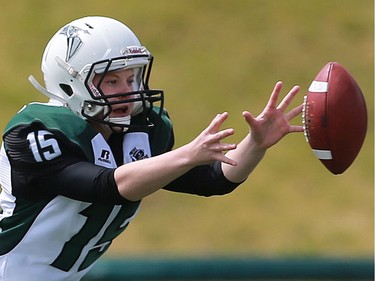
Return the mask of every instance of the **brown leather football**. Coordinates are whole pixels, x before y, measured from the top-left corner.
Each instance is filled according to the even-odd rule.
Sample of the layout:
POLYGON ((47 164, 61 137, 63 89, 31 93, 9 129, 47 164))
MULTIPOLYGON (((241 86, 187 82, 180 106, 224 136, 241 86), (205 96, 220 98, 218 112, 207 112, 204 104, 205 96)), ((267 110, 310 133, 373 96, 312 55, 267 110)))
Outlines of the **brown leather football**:
POLYGON ((316 156, 325 166, 328 170, 334 174, 341 174, 351 165, 357 156, 363 144, 367 129, 367 110, 365 100, 361 90, 359 86, 353 77, 342 65, 337 62, 329 62, 320 71, 311 84, 305 97, 303 113, 303 123, 305 136, 313 151, 316 156))

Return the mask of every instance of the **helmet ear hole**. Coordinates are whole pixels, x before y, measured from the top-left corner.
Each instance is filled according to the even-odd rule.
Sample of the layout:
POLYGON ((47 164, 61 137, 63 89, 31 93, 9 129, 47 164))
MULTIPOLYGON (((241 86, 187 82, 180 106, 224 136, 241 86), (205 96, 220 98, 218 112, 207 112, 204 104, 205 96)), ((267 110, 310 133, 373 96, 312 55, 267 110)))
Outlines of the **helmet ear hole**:
POLYGON ((73 89, 71 88, 72 87, 66 84, 61 84, 63 83, 59 84, 60 87, 69 97, 73 95, 73 89))

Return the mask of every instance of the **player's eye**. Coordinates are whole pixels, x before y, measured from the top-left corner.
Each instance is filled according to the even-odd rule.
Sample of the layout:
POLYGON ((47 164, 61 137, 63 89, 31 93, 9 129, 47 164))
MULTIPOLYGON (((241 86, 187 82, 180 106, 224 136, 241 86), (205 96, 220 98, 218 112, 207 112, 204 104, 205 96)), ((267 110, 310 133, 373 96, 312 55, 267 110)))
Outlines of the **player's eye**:
POLYGON ((117 83, 117 79, 108 79, 110 80, 106 80, 105 83, 106 85, 111 86, 115 86, 117 83))
POLYGON ((133 79, 128 79, 127 82, 129 86, 133 84, 134 83, 134 79, 132 78, 133 79))

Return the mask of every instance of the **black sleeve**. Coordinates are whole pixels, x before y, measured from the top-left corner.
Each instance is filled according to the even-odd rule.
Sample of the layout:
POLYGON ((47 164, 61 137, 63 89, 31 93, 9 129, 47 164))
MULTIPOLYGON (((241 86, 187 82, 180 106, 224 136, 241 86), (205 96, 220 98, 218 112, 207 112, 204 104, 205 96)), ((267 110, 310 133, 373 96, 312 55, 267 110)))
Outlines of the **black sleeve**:
POLYGON ((43 157, 36 157, 29 140, 31 133, 40 131, 42 128, 37 124, 30 126, 19 126, 4 136, 4 142, 11 167, 12 191, 14 195, 34 200, 61 195, 77 200, 96 203, 122 204, 128 202, 119 193, 114 178, 114 169, 109 169, 101 167, 87 161, 82 152, 67 140, 51 131, 45 134, 45 138, 52 141, 53 146, 47 146, 43 152, 39 146, 39 150, 46 155, 53 155, 50 160, 43 157))
POLYGON ((217 161, 210 165, 206 165, 195 167, 185 174, 164 187, 164 189, 177 192, 193 194, 202 196, 223 195, 231 192, 242 183, 235 183, 228 180, 224 175, 221 168, 221 162, 217 161))
POLYGON ((114 173, 115 169, 109 169, 95 165, 89 162, 81 161, 69 165, 54 174, 48 174, 40 178, 36 182, 36 188, 46 193, 61 195, 74 199, 87 202, 114 204, 123 204, 129 202, 120 195, 114 177, 114 173), (54 189, 42 190, 43 188, 52 184, 54 189))

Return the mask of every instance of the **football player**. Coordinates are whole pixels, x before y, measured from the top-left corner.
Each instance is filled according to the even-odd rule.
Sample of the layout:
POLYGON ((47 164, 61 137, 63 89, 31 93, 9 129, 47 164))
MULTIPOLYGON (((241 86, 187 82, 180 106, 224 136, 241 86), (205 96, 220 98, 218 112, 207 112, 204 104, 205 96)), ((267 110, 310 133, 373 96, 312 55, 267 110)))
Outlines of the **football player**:
POLYGON ((174 138, 172 124, 167 112, 163 107, 164 95, 162 90, 150 89, 148 84, 152 67, 153 57, 128 27, 119 21, 104 17, 86 17, 75 20, 61 28, 51 39, 45 49, 42 60, 42 68, 45 86, 40 85, 32 76, 28 79, 41 92, 50 98, 47 103, 30 103, 22 109, 10 120, 4 131, 0 162, 1 187, 0 204, 2 211, 0 218, 0 280, 79 280, 86 274, 97 260, 108 248, 114 238, 124 231, 137 212, 142 199, 160 189, 205 196, 220 195, 231 192, 245 180, 263 157, 267 149, 291 132, 303 132, 302 126, 292 126, 290 121, 302 112, 301 105, 286 113, 287 107, 299 90, 298 86, 292 88, 278 106, 277 101, 282 85, 281 81, 277 83, 263 112, 256 118, 246 111, 243 115, 251 130, 238 145, 224 142, 226 138, 234 133, 233 129, 220 130, 221 126, 228 117, 226 112, 217 115, 208 126, 192 142, 173 150, 174 138))

